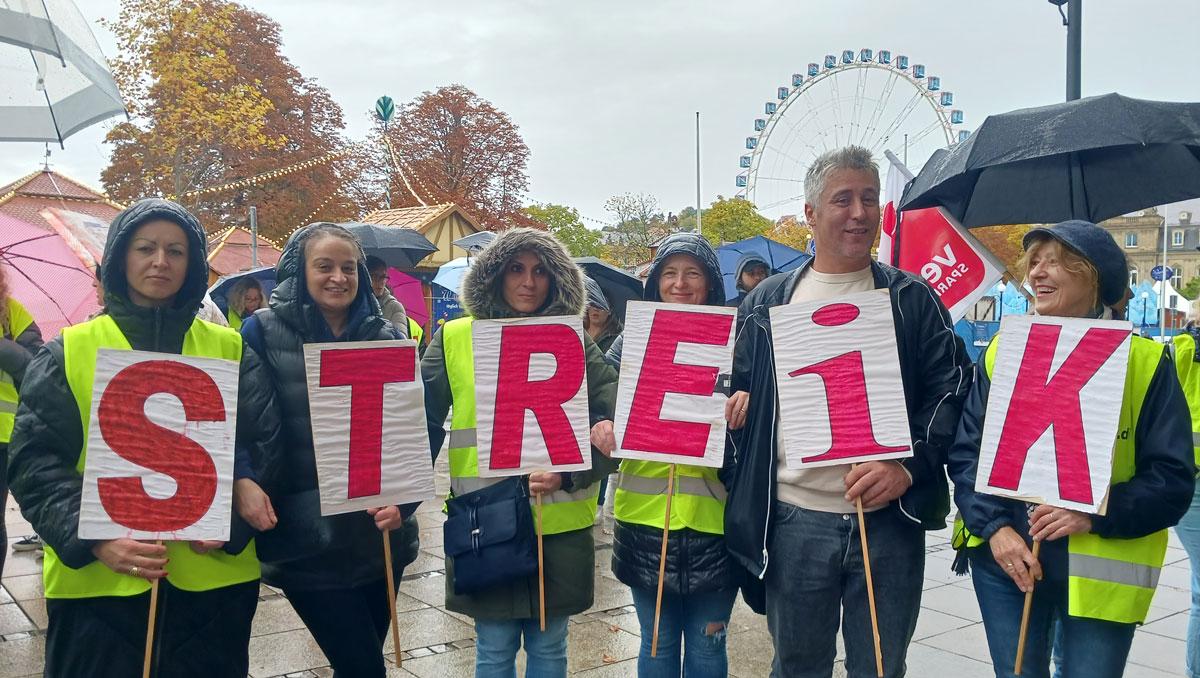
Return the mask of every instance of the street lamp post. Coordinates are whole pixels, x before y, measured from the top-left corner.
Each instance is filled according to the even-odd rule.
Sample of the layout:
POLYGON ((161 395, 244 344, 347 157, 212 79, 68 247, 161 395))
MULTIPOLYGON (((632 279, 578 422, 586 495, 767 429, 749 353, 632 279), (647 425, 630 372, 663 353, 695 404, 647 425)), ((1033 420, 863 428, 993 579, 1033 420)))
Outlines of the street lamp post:
POLYGON ((1063 23, 1067 28, 1066 81, 1066 100, 1071 101, 1081 99, 1081 53, 1082 31, 1082 0, 1047 0, 1052 4, 1058 7, 1063 23), (1064 14, 1063 5, 1067 5, 1067 10, 1064 14))

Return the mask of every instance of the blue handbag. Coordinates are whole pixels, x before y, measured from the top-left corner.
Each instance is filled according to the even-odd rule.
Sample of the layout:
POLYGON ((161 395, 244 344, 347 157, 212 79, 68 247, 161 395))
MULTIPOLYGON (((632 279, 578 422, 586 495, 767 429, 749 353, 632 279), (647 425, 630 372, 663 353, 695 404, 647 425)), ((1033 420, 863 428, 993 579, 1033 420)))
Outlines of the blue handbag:
POLYGON ((454 590, 456 596, 477 593, 512 580, 528 577, 537 572, 536 535, 527 486, 522 478, 514 477, 481 489, 450 498, 447 502, 448 517, 443 526, 445 555, 453 560, 454 590))

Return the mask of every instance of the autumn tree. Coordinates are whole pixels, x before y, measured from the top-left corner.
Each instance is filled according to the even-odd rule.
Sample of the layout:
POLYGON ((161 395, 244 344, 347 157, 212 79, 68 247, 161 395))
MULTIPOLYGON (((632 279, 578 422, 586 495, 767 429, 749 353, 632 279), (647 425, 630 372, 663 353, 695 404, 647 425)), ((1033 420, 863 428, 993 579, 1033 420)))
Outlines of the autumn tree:
POLYGON ((617 266, 629 268, 645 262, 651 258, 650 246, 669 232, 668 227, 656 198, 644 193, 627 193, 608 199, 603 207, 615 218, 615 225, 604 228, 605 258, 617 266))
POLYGON ((734 242, 762 234, 772 228, 773 224, 770 220, 758 213, 753 203, 741 197, 727 198, 718 195, 717 201, 701 213, 701 233, 715 246, 730 242, 734 242))
POLYGON ((506 114, 462 85, 454 84, 425 93, 398 109, 388 128, 388 161, 395 165, 389 184, 392 206, 397 207, 453 202, 476 217, 484 227, 494 230, 513 225, 531 225, 531 219, 521 210, 529 187, 526 172, 529 151, 516 126, 506 114))
POLYGON ((526 214, 544 225, 575 257, 586 256, 600 257, 602 253, 601 231, 591 229, 584 225, 577 210, 566 206, 553 204, 534 204, 523 209, 526 214))
POLYGON ((812 238, 812 231, 805 222, 800 220, 796 215, 785 215, 775 222, 771 229, 764 234, 767 238, 801 251, 805 251, 812 238))
POLYGON ((1024 272, 1018 270, 1018 263, 1024 252, 1022 242, 1024 235, 1034 226, 1027 224, 1018 225, 1003 225, 973 228, 970 232, 1003 264, 1016 276, 1021 277, 1024 272))
POLYGON ((367 196, 355 194, 353 184, 358 172, 341 136, 344 126, 343 113, 324 88, 306 78, 281 53, 280 25, 264 15, 227 0, 123 0, 118 18, 105 24, 115 33, 120 50, 113 62, 114 75, 129 107, 132 119, 113 128, 107 139, 114 145, 110 165, 101 175, 105 187, 115 198, 127 201, 150 195, 174 196, 197 214, 209 229, 247 222, 247 206, 258 205, 260 232, 279 238, 307 220, 347 220, 363 207, 367 196), (262 175, 300 164, 303 169, 276 176, 262 175))

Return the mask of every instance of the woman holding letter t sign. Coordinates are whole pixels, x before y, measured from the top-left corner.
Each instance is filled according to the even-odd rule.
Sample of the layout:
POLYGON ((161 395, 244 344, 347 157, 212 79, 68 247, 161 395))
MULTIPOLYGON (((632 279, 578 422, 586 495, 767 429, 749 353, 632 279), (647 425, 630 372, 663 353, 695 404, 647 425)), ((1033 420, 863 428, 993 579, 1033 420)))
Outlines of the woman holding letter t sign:
POLYGON ((370 285, 363 250, 353 234, 333 223, 315 223, 298 230, 287 242, 276 269, 278 282, 268 307, 243 320, 242 333, 247 343, 264 357, 277 388, 285 424, 285 458, 264 480, 278 516, 278 527, 258 541, 264 581, 282 589, 328 659, 337 677, 383 677, 386 670, 382 654, 391 616, 383 540, 394 555, 391 578, 398 583, 406 565, 416 559, 417 547, 416 505, 386 506, 322 517, 303 344, 310 343, 380 341, 402 338, 383 317, 370 285))
POLYGON ((13 436, 9 471, 13 492, 23 513, 46 543, 43 570, 48 618, 45 676, 137 676, 148 670, 159 676, 246 676, 248 669, 248 643, 259 590, 259 565, 252 545, 205 541, 156 543, 125 538, 94 540, 80 538, 80 524, 91 525, 102 512, 120 532, 168 532, 195 524, 197 511, 214 512, 229 479, 215 473, 214 452, 200 445, 198 431, 218 429, 227 444, 228 400, 208 374, 177 361, 156 359, 135 363, 146 372, 111 371, 118 359, 138 350, 229 365, 229 377, 237 376, 237 406, 232 499, 238 514, 258 530, 273 526, 268 504, 253 477, 272 464, 280 429, 271 385, 259 359, 234 331, 195 318, 207 285, 206 238, 200 223, 178 203, 153 199, 140 201, 119 214, 110 225, 100 274, 106 308, 100 316, 69 328, 39 351, 26 370, 13 436), (124 477, 102 477, 98 501, 86 494, 83 470, 90 472, 106 456, 117 459, 124 477), (173 495, 163 497, 162 486, 141 485, 151 475, 175 479, 173 495), (191 437, 178 433, 178 420, 164 421, 180 410, 191 437), (157 610, 152 656, 147 629, 157 610), (94 385, 106 388, 93 405, 94 385), (163 520, 178 520, 170 530, 164 529, 163 520))
POLYGON ((1107 231, 1085 221, 1069 221, 1030 231, 1024 239, 1027 278, 1035 290, 1035 316, 1012 319, 980 358, 948 464, 960 517, 953 533, 959 571, 971 570, 996 676, 1049 676, 1050 644, 1056 618, 1061 623, 1059 675, 1065 678, 1105 678, 1122 676, 1136 625, 1145 621, 1167 548, 1167 528, 1177 523, 1192 501, 1194 469, 1189 412, 1168 354, 1160 344, 1131 335, 1129 324, 1111 322, 1111 308, 1125 293, 1128 277, 1126 258, 1107 231))
MULTIPOLYGON (((515 677, 517 652, 525 647, 527 677, 565 678, 567 671, 567 618, 592 606, 595 549, 591 529, 596 515, 599 480, 613 470, 613 464, 600 454, 592 454, 591 470, 566 473, 539 471, 524 476, 488 477, 480 448, 495 452, 484 432, 491 410, 480 404, 477 420, 477 390, 492 377, 476 371, 476 358, 485 353, 474 344, 498 323, 507 329, 540 328, 532 340, 522 339, 521 359, 501 364, 495 373, 501 387, 505 384, 505 364, 522 364, 527 378, 507 378, 508 387, 525 391, 557 380, 561 372, 555 358, 535 349, 545 349, 553 335, 579 351, 578 336, 563 324, 523 325, 495 321, 565 316, 578 323, 586 301, 582 274, 560 242, 540 230, 513 228, 502 231, 478 257, 461 282, 460 299, 469 316, 447 322, 434 335, 421 362, 430 444, 435 455, 445 439, 448 445, 451 489, 446 534, 446 609, 473 617, 477 634, 475 675, 479 678, 515 677), (536 525, 543 545, 540 564, 535 555, 531 573, 513 561, 528 563, 523 545, 532 545, 536 525), (534 360, 555 362, 553 377, 538 382, 532 378, 534 360), (540 504, 537 523, 530 515, 531 498, 540 504), (452 408, 448 434, 444 425, 452 408)), ((582 354, 572 367, 571 392, 576 392, 586 380, 587 408, 591 422, 612 418, 616 376, 593 343, 585 335, 582 354)), ((565 440, 562 425, 576 429, 565 417, 551 422, 552 413, 521 407, 518 457, 528 436, 570 448, 582 458, 578 437, 565 440)))

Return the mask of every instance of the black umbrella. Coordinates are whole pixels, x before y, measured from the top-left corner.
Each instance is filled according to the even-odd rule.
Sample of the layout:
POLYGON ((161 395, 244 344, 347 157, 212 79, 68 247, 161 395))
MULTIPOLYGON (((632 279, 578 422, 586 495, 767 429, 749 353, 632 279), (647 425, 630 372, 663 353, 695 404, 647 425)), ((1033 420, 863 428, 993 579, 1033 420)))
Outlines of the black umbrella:
POLYGON ((624 323, 626 308, 628 300, 641 300, 643 296, 643 283, 639 278, 595 257, 577 257, 573 260, 578 264, 585 274, 598 284, 608 298, 612 306, 612 312, 624 323))
POLYGON ((380 258, 391 267, 401 269, 414 267, 430 253, 439 249, 419 232, 408 228, 351 222, 341 224, 358 238, 366 254, 380 258))
POLYGON ((943 206, 967 227, 1024 223, 1050 223, 1079 218, 1095 223, 1136 210, 1200 196, 1200 104, 1137 100, 1116 93, 989 116, 969 138, 948 150, 937 150, 907 188, 899 208, 903 210, 943 206))

